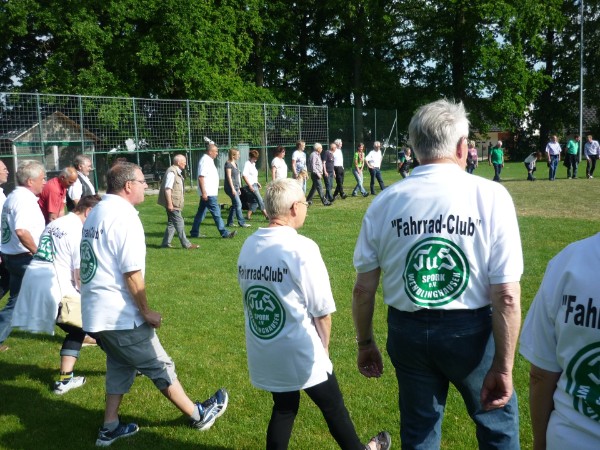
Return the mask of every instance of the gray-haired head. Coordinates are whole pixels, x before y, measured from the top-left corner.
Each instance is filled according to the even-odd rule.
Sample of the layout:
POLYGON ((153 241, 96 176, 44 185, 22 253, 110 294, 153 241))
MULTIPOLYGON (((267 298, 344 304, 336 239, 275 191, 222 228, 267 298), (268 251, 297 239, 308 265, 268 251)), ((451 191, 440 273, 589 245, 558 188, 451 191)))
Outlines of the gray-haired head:
POLYGON ((290 178, 285 178, 272 181, 267 186, 264 201, 266 211, 269 218, 282 218, 290 215, 290 210, 294 203, 305 199, 301 184, 297 180, 290 178))
POLYGON ((443 99, 420 107, 413 116, 409 125, 409 136, 415 152, 421 160, 434 160, 451 157, 455 154, 459 141, 467 137, 469 132, 469 122, 462 102, 456 103, 443 99))
POLYGON ((107 186, 107 194, 116 194, 123 191, 127 182, 136 179, 135 169, 142 170, 139 166, 133 163, 127 162, 122 162, 110 168, 106 176, 107 186))
POLYGON ((73 165, 76 169, 80 170, 83 164, 89 161, 91 165, 91 158, 86 155, 80 154, 75 157, 73 161, 73 165))
POLYGON ((42 173, 46 173, 43 164, 36 160, 24 160, 19 163, 16 174, 17 181, 18 185, 22 186, 26 185, 28 180, 38 178, 42 173))

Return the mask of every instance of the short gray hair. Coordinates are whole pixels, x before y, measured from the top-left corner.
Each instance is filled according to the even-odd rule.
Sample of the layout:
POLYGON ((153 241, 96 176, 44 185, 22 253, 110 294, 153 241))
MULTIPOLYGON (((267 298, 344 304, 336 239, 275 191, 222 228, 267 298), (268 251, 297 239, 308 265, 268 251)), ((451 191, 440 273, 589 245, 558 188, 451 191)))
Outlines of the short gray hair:
POLYGON ((89 156, 81 154, 80 154, 75 157, 73 162, 73 166, 78 169, 87 161, 89 161, 91 164, 91 159, 89 156))
POLYGON ((129 162, 121 162, 110 168, 106 175, 107 187, 107 194, 115 194, 121 192, 125 188, 125 184, 129 181, 136 180, 135 173, 136 169, 141 170, 140 166, 129 162))
POLYGON ((342 140, 338 138, 339 139, 335 139, 334 144, 335 142, 336 146, 342 145, 342 140))
POLYGON ((288 216, 291 208, 294 203, 304 199, 304 193, 302 189, 302 185, 296 180, 291 178, 285 178, 272 181, 267 186, 264 201, 267 214, 269 218, 280 218, 288 216))
POLYGON ((316 142, 313 146, 313 149, 316 150, 319 148, 322 149, 322 145, 320 143, 316 142))
POLYGON ((413 116, 409 125, 409 137, 416 153, 420 159, 431 160, 449 157, 455 154, 456 148, 461 138, 467 138, 469 131, 469 122, 462 102, 456 103, 443 99, 420 107, 413 116))
POLYGON ((42 163, 36 160, 23 160, 18 166, 16 174, 17 182, 19 186, 25 186, 28 180, 38 178, 43 172, 45 175, 45 169, 42 163))
POLYGON ((178 154, 174 156, 172 162, 174 163, 172 164, 177 164, 179 162, 183 160, 187 160, 187 159, 184 155, 180 154, 178 154))

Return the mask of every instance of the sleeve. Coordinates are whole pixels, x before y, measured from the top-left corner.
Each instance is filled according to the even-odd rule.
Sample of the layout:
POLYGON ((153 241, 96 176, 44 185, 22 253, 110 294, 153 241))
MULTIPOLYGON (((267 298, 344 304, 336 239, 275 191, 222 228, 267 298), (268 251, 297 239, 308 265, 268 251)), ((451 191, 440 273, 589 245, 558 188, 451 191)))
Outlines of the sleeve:
POLYGON ((117 263, 121 273, 125 273, 143 270, 145 266, 145 255, 146 251, 145 246, 144 232, 141 223, 137 217, 135 221, 131 221, 131 216, 127 216, 119 223, 115 223, 115 228, 116 232, 113 235, 114 254, 117 255, 117 263))
POLYGON ((308 312, 314 317, 321 317, 325 315, 333 313, 336 309, 331 288, 328 272, 317 245, 313 242, 305 238, 308 241, 301 246, 307 250, 300 259, 300 272, 299 280, 304 286, 304 290, 306 295, 307 307, 308 312))
POLYGON ((243 168, 242 175, 243 177, 247 177, 250 176, 250 169, 251 163, 248 161, 246 161, 243 168))
POLYGON ((492 228, 491 230, 490 253, 491 257, 488 266, 488 271, 489 279, 491 284, 499 284, 519 281, 523 272, 523 259, 520 235, 515 207, 509 194, 501 185, 497 187, 502 189, 497 191, 493 199, 492 204, 493 209, 491 219, 492 228))
POLYGON ((555 264, 551 260, 541 285, 534 299, 526 317, 521 334, 519 352, 531 363, 545 370, 553 372, 559 372, 563 370, 558 363, 556 350, 558 342, 555 330, 555 321, 560 299, 553 298, 557 295, 555 284, 560 277, 553 268, 555 264))
POLYGON ((81 181, 78 178, 73 185, 69 187, 68 192, 69 198, 73 200, 79 200, 82 196, 83 189, 81 181))
POLYGON ((173 189, 175 178, 174 172, 170 171, 169 171, 166 176, 164 188, 167 189, 173 189))
POLYGON ((374 231, 375 228, 371 220, 370 208, 369 208, 363 219, 361 228, 354 251, 353 262, 355 268, 358 273, 363 273, 372 271, 380 267, 378 252, 378 238, 380 233, 374 231))

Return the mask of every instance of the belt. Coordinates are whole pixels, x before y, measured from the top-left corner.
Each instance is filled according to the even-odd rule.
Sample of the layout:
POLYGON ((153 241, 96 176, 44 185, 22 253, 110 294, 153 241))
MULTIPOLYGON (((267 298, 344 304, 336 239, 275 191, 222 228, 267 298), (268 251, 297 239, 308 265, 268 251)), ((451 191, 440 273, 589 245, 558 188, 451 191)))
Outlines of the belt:
POLYGON ((476 309, 461 309, 455 310, 433 309, 428 309, 424 308, 412 312, 406 311, 402 311, 392 307, 389 308, 389 315, 396 315, 402 317, 438 317, 436 318, 445 317, 470 317, 484 315, 489 315, 492 307, 488 306, 476 309))

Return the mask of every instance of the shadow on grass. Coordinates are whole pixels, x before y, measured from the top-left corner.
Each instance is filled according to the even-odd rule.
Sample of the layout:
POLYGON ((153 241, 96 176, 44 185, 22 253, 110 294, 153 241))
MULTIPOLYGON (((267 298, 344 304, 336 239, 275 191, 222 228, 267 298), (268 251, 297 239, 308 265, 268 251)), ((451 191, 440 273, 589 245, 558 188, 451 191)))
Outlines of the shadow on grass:
MULTIPOLYGON (((18 379, 24 374, 34 379, 49 380, 55 375, 54 371, 24 364, 9 364, 1 363, 0 370, 2 377, 0 384, 0 449, 31 449, 40 448, 52 450, 95 448, 95 442, 103 414, 102 408, 87 409, 69 401, 76 398, 76 392, 68 393, 63 396, 44 395, 38 389, 26 387, 16 387, 10 382, 18 379)), ((167 426, 184 427, 187 422, 184 418, 178 418, 170 421, 150 422, 141 417, 122 417, 122 421, 134 421, 140 425, 140 433, 115 444, 115 448, 144 449, 150 448, 159 449, 188 449, 225 450, 231 447, 210 445, 194 442, 185 442, 190 438, 182 433, 182 440, 165 437, 150 431, 153 427, 162 427, 167 426)), ((156 401, 161 401, 158 391, 156 401)))

